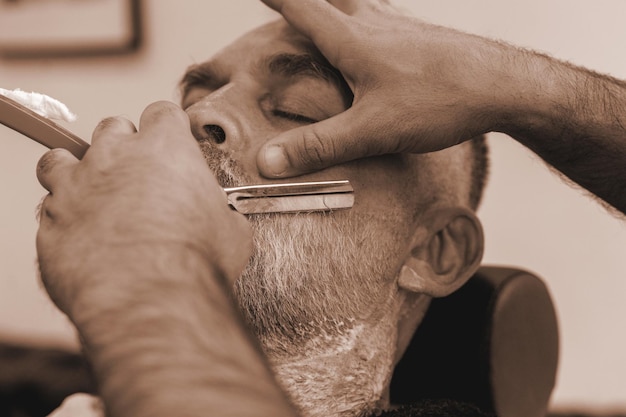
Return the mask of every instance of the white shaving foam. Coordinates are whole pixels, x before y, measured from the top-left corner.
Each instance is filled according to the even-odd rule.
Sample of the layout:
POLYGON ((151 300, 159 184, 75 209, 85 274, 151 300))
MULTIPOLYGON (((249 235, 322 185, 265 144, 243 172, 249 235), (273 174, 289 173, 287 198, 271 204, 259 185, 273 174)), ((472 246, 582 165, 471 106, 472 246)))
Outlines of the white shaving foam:
POLYGON ((72 122, 76 120, 76 115, 70 111, 66 105, 55 99, 46 95, 34 92, 29 93, 21 90, 22 89, 8 90, 0 88, 0 94, 1 94, 19 103, 38 114, 44 117, 52 119, 61 120, 68 122, 72 122))

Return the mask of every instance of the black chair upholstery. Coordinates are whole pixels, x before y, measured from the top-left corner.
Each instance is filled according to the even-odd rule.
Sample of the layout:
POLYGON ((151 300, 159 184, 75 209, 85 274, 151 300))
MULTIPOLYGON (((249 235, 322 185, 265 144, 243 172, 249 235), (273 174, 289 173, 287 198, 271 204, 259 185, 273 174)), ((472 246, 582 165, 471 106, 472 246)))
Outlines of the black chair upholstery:
POLYGON ((408 404, 424 399, 452 399, 472 403, 485 411, 494 413, 500 417, 542 417, 546 415, 549 399, 554 387, 558 360, 558 332, 556 314, 547 288, 539 278, 526 271, 505 267, 482 267, 463 288, 446 298, 435 299, 394 374, 391 386, 391 403, 408 404))
POLYGON ((64 398, 77 392, 95 393, 95 387, 86 363, 82 355, 60 349, 10 343, 0 343, 0 417, 45 417, 60 405, 64 398))

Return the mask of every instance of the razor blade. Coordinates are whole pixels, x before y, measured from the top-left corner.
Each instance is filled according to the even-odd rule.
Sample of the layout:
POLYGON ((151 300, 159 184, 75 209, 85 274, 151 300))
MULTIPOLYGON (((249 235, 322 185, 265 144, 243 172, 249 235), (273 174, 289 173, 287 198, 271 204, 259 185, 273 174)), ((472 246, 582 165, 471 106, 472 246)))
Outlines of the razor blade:
POLYGON ((238 212, 244 214, 267 213, 294 213, 324 211, 331 211, 351 208, 354 203, 354 191, 348 180, 340 180, 338 181, 327 181, 271 184, 243 186, 223 189, 227 195, 229 205, 238 212))

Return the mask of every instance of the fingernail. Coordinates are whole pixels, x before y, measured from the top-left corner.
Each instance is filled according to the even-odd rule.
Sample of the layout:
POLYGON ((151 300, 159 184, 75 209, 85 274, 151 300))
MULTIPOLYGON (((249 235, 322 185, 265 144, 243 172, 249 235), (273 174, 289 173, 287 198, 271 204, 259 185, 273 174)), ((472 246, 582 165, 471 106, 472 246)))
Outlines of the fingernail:
POLYGON ((289 167, 289 162, 287 157, 282 147, 278 145, 271 145, 265 149, 264 156, 266 166, 270 173, 275 176, 279 176, 285 173, 289 167))

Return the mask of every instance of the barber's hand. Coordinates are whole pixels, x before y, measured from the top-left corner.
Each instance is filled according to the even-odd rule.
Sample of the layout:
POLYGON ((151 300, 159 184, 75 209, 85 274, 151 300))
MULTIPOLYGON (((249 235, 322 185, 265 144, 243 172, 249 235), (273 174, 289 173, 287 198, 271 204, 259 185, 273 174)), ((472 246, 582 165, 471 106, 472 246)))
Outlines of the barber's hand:
POLYGON ((116 302, 136 302, 138 297, 170 291, 201 288, 197 274, 184 272, 206 268, 231 282, 240 274, 248 259, 251 248, 251 235, 246 218, 228 208, 225 195, 210 171, 191 133, 186 113, 172 103, 159 102, 148 106, 141 116, 138 133, 131 121, 121 118, 104 119, 94 131, 91 147, 80 162, 64 149, 55 149, 45 154, 38 164, 37 173, 39 181, 50 193, 43 202, 37 241, 38 256, 44 285, 55 303, 73 319, 77 309, 92 308, 114 308, 116 302))
POLYGON ((494 63, 492 55, 501 47, 494 42, 423 22, 400 14, 386 0, 262 0, 266 4, 281 13, 290 24, 313 41, 330 63, 340 70, 354 93, 354 103, 350 109, 325 121, 287 132, 268 142, 260 151, 257 161, 261 173, 268 177, 288 177, 357 158, 388 153, 407 152, 428 152, 449 147, 493 129, 495 110, 499 110, 492 97, 495 93, 491 82, 494 63))

